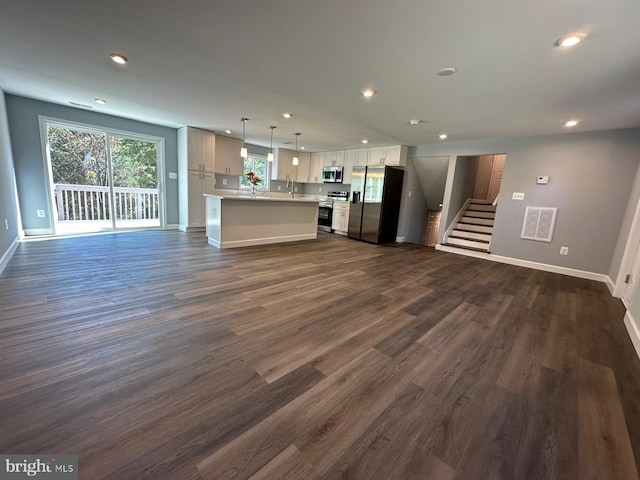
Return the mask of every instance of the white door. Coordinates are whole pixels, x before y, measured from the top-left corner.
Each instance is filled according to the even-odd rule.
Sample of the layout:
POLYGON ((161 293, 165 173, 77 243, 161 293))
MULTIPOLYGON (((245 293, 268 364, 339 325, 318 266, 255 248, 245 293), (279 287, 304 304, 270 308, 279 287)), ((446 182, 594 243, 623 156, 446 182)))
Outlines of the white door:
POLYGON ((494 202, 499 193, 503 174, 506 155, 502 154, 503 155, 495 155, 494 158, 491 179, 489 186, 489 192, 487 200, 491 203, 494 202))

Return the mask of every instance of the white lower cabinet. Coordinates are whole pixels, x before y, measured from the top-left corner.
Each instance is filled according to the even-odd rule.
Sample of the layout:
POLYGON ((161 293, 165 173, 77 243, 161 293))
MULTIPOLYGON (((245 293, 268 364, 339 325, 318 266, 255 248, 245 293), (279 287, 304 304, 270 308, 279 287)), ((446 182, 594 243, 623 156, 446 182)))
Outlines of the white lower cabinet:
POLYGON ((215 187, 215 175, 210 172, 202 172, 188 170, 188 222, 187 229, 192 228, 202 228, 206 226, 205 203, 205 199, 204 194, 213 194, 215 187))
POLYGON ((334 202, 332 222, 332 228, 334 232, 339 234, 346 235, 348 231, 349 217, 349 209, 350 205, 349 202, 334 202))

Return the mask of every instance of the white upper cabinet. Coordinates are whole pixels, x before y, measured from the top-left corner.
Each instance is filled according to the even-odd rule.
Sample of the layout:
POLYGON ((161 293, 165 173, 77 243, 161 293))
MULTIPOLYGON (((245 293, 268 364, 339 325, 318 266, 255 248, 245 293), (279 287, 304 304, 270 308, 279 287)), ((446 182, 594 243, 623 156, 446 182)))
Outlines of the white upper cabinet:
POLYGON ((186 127, 187 147, 187 169, 189 170, 213 172, 215 160, 214 156, 215 140, 215 134, 212 132, 191 127, 186 127))
POLYGON ((296 179, 295 177, 296 182, 305 183, 309 182, 310 170, 310 160, 311 154, 308 152, 299 152, 299 164, 297 168, 297 174, 296 179))
POLYGON ((324 166, 344 166, 345 162, 345 151, 333 151, 329 152, 325 152, 325 157, 324 166))
POLYGON ((367 163, 369 165, 381 165, 402 166, 406 166, 407 158, 407 147, 405 146, 396 145, 396 146, 377 147, 369 148, 369 151, 367 163))
POLYGON ((375 147, 368 149, 368 156, 367 165, 384 165, 384 147, 375 147))
POLYGON ((322 183, 322 170, 324 166, 325 158, 325 152, 316 152, 312 153, 311 152, 310 165, 309 183, 322 183))
POLYGON ((367 165, 368 153, 368 149, 364 148, 365 149, 357 149, 349 150, 345 151, 345 161, 343 179, 343 184, 351 184, 352 174, 353 167, 358 166, 363 166, 367 165))
POLYGON ((244 167, 244 159, 240 156, 242 144, 242 140, 221 136, 216 136, 214 144, 215 160, 215 172, 225 175, 230 175, 239 176, 243 175, 244 167))
POLYGON ((397 146, 390 146, 384 147, 384 156, 385 160, 383 164, 393 166, 406 166, 407 162, 407 146, 395 145, 397 146))

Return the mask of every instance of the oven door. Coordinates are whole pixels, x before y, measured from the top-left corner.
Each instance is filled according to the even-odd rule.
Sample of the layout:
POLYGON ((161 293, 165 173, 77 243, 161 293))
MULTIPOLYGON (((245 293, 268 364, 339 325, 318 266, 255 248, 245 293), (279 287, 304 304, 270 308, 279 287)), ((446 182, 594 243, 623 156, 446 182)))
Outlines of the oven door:
POLYGON ((319 206, 318 221, 318 229, 321 230, 331 232, 332 218, 333 209, 332 206, 320 204, 319 206))

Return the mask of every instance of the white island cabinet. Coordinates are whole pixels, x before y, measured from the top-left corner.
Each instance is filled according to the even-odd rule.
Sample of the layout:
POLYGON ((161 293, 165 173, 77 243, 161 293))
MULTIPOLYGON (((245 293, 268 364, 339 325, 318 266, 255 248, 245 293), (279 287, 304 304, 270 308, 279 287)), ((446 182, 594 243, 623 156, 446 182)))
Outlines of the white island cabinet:
POLYGON ((219 195, 207 194, 206 199, 206 229, 208 243, 218 248, 229 248, 304 240, 317 239, 318 213, 318 200, 306 198, 272 197, 262 196, 254 197, 238 195, 219 195))

